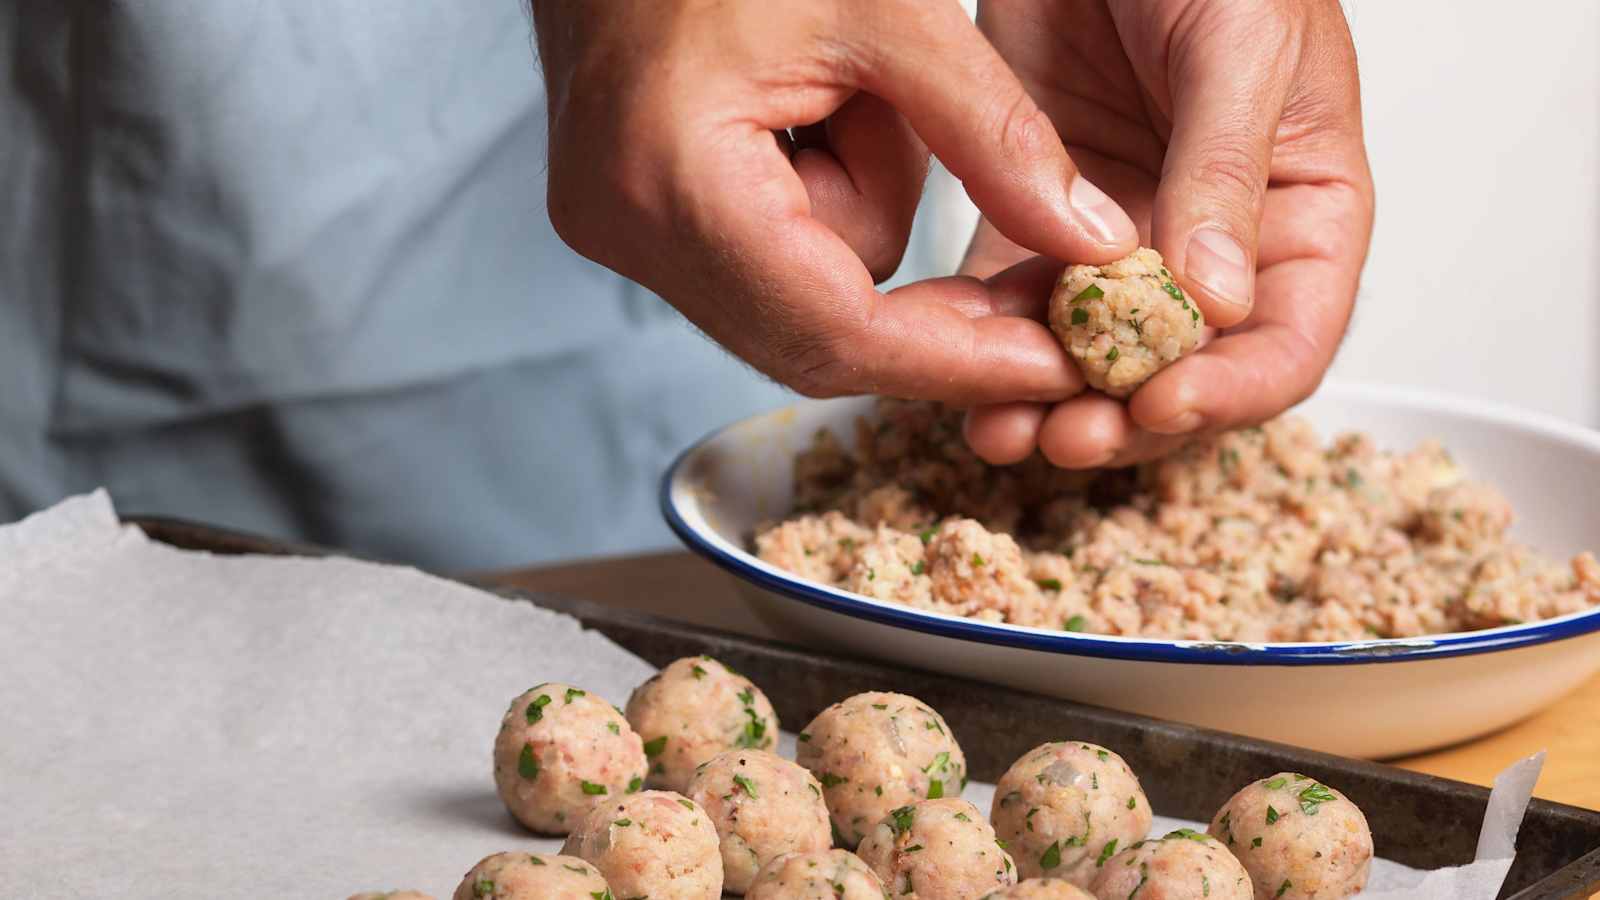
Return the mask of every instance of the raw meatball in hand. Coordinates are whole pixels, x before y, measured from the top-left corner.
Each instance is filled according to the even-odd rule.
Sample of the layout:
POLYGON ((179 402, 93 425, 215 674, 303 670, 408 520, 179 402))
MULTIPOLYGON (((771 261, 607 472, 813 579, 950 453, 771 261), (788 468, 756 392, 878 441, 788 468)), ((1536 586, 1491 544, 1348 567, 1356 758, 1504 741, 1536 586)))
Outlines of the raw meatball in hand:
POLYGON ((640 741, 620 712, 606 702, 573 686, 546 682, 515 698, 504 718, 493 749, 494 775, 499 796, 513 816, 536 833, 564 834, 595 802, 642 789, 646 758, 640 741))
POLYGON ((828 813, 818 781, 804 767, 761 750, 737 750, 720 754, 701 766, 689 784, 687 795, 705 809, 720 837, 725 892, 744 895, 759 869, 777 856, 791 852, 823 851, 833 846, 828 813))
POLYGON ((943 717, 913 697, 897 693, 869 692, 853 696, 824 710, 799 734, 797 761, 820 780, 839 844, 852 847, 891 810, 922 799, 959 795, 966 780, 966 759, 943 717))
POLYGON ((627 718, 642 739, 649 762, 648 787, 684 792, 697 766, 724 751, 735 749, 772 749, 779 730, 779 722, 768 698, 751 682, 707 655, 676 660, 637 688, 626 705, 627 718))
POLYGON ((1088 384, 1113 397, 1126 397, 1157 372, 1197 348, 1204 326, 1203 316, 1172 279, 1158 252, 1142 247, 1129 256, 1104 266, 1073 265, 1065 269, 1049 302, 1049 325, 1079 366, 1088 384))
POLYGON ((1220 842, 1206 834, 1183 827, 1159 839, 1139 841, 1108 857, 1104 853, 1095 861, 1099 871, 1090 887, 1096 896, 1118 898, 1136 896, 1145 900, 1252 900, 1254 895, 1250 878, 1241 865, 1220 842))
POLYGON ((996 838, 995 832, 976 807, 961 798, 921 801, 892 811, 864 838, 857 853, 883 881, 892 896, 920 900, 967 900, 1016 883, 1017 875, 1013 861, 996 838))
POLYGON ((485 858, 468 871, 454 893, 452 900, 593 900, 609 893, 607 884, 596 868, 573 856, 519 852, 502 852, 485 858))
POLYGON ((746 895, 747 900, 883 900, 887 895, 882 882, 872 870, 854 854, 841 849, 782 855, 765 865, 757 875, 746 895))
POLYGON ((1006 841, 1024 878, 1055 877, 1086 888, 1095 875, 1094 863, 1109 848, 1124 847, 1143 838, 1150 830, 1151 810, 1136 776, 1119 755, 1098 745, 1068 741, 1043 744, 1019 758, 997 782, 991 814, 997 833, 1006 841))
POLYGON ((723 873, 717 833, 703 809, 687 798, 671 792, 647 791, 595 806, 568 838, 561 852, 585 859, 601 871, 616 898, 649 898, 653 900, 718 900, 722 895, 723 873))
POLYGON ((1372 834, 1362 811, 1339 792, 1304 775, 1286 772, 1246 785, 1225 804, 1213 820, 1208 832, 1228 848, 1249 873, 1258 900, 1336 900, 1357 895, 1366 884, 1373 853, 1372 834))

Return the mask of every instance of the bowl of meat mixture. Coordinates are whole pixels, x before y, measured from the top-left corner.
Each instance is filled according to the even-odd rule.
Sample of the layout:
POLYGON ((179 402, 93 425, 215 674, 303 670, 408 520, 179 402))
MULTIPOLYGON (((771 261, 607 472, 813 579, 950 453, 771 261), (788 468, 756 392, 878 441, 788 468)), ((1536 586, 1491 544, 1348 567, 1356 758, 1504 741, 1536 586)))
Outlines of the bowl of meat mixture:
POLYGON ((1335 385, 1275 421, 1199 440, 1166 459, 1129 469, 1076 472, 1054 469, 1039 457, 1001 468, 978 460, 961 440, 961 412, 927 403, 865 398, 805 402, 731 425, 687 449, 663 479, 663 514, 687 545, 734 575, 760 613, 778 628, 852 653, 1110 707, 1358 756, 1392 756, 1467 739, 1533 714, 1600 670, 1600 538, 1600 434, 1561 422, 1461 399, 1382 388, 1335 385))

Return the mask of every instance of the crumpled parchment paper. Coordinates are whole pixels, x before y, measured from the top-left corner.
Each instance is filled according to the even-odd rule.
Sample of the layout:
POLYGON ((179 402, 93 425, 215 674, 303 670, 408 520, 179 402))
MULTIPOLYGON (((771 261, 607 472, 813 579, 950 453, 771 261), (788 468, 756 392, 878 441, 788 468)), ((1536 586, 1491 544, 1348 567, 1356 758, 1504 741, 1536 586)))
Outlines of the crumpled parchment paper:
MULTIPOLYGON (((416 888, 446 899, 464 872, 482 856, 505 849, 556 849, 558 841, 532 839, 511 821, 497 800, 490 775, 490 746, 508 699, 543 680, 575 683, 620 705, 652 667, 570 618, 407 569, 354 561, 211 556, 162 546, 119 524, 108 496, 96 492, 0 529, 0 897, 342 898, 359 890, 416 888)), ((1510 865, 1515 838, 1542 756, 1509 767, 1497 781, 1474 865, 1426 873, 1378 860, 1366 898, 1493 898, 1510 865)), ((987 812, 993 787, 973 782, 966 795, 987 812)), ((1157 820, 1155 833, 1197 823, 1157 820)))

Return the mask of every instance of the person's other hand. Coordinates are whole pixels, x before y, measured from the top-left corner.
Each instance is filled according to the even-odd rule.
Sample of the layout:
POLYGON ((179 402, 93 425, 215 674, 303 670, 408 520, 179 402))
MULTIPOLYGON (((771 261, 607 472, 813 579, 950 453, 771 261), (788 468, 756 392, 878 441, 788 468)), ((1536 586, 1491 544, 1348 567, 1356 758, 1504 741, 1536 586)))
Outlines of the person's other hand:
MULTIPOLYGON (((1058 404, 1015 403, 970 410, 965 433, 975 451, 993 463, 1016 462, 1037 448, 1056 465, 1072 468, 1130 464, 1159 456, 1199 433, 1251 424, 1274 416, 1313 392, 1331 362, 1350 315, 1371 232, 1373 193, 1362 137, 1356 64, 1347 26, 1337 0, 981 0, 978 22, 1054 122, 1077 165, 1126 209, 1219 333, 1199 351, 1157 374, 1125 403, 1088 392, 1058 404)), ((961 271, 983 278, 1033 255, 982 221, 961 271)), ((1049 272, 1034 262, 1032 297, 1039 316, 1050 291, 1049 272)))
POLYGON ((1061 400, 1082 390, 1082 376, 1043 324, 1009 309, 1005 294, 971 278, 944 278, 880 294, 873 285, 895 271, 904 249, 926 172, 928 147, 964 182, 972 199, 1007 238, 1053 257, 1110 262, 1136 247, 1136 229, 1122 210, 1077 173, 1055 129, 955 0, 808 0, 720 3, 703 0, 537 0, 533 10, 550 103, 549 215, 560 236, 582 254, 655 290, 713 338, 768 375, 809 396, 872 392, 958 403, 1061 400))

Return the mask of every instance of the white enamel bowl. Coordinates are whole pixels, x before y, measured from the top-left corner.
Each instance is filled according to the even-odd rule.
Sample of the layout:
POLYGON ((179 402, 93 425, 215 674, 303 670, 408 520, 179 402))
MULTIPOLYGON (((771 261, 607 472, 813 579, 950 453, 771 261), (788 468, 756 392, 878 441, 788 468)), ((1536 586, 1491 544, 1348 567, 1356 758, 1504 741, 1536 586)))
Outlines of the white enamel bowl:
MULTIPOLYGON (((871 411, 871 398, 805 402, 736 423, 689 447, 663 478, 661 501, 666 521, 689 547, 733 574, 779 634, 791 634, 851 653, 1089 703, 1360 757, 1386 757, 1446 745, 1503 727, 1540 710, 1600 670, 1600 608, 1551 620, 1468 633, 1342 643, 1229 644, 1100 636, 986 623, 885 603, 799 579, 754 557, 746 548, 756 524, 785 516, 790 506, 793 458, 820 428, 831 428, 849 447, 855 419, 871 411)), ((1427 438, 1438 438, 1474 477, 1494 483, 1508 495, 1519 515, 1514 536, 1549 553, 1565 555, 1600 547, 1600 434, 1555 420, 1451 397, 1374 387, 1327 386, 1299 409, 1326 435, 1353 428, 1371 433, 1385 448, 1407 448, 1427 438)))

